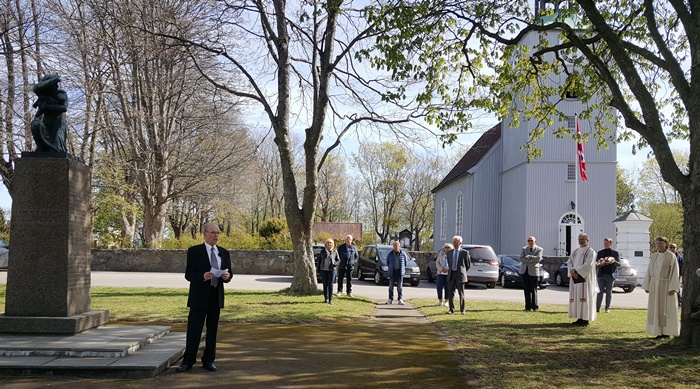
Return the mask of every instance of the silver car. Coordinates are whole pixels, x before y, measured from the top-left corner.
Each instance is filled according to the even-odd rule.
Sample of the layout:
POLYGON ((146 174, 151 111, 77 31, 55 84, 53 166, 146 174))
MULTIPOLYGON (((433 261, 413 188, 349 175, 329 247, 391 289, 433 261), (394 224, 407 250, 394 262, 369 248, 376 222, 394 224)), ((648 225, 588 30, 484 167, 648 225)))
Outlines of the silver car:
MULTIPOLYGON (((465 244, 461 247, 469 252, 471 260, 471 266, 467 274, 469 283, 479 283, 484 284, 489 288, 495 288, 499 273, 499 267, 498 258, 493 249, 487 245, 479 245, 465 244)), ((435 263, 437 256, 441 250, 433 254, 426 268, 426 274, 429 282, 434 282, 436 278, 437 272, 435 263)))

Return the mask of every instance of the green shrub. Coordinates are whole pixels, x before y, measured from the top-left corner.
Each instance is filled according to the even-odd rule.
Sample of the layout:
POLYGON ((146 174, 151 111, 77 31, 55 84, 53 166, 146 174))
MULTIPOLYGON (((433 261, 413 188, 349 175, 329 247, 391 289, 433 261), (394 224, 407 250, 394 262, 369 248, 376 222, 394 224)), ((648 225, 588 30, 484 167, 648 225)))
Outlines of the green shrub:
POLYGON ((272 218, 264 221, 260 224, 259 231, 260 236, 264 238, 269 238, 288 230, 287 224, 285 220, 277 218, 272 218))

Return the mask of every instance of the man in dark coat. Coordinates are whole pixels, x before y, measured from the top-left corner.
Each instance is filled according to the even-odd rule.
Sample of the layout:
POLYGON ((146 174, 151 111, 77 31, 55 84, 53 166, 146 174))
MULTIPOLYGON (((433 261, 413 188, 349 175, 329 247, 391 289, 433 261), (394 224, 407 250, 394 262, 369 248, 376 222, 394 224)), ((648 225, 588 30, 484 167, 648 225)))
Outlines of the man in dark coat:
POLYGON ((195 363, 205 320, 207 325, 205 348, 201 360, 204 368, 210 371, 218 371, 214 363, 216 350, 216 340, 220 309, 224 307, 224 284, 230 281, 232 277, 230 255, 226 249, 216 246, 220 233, 218 225, 208 222, 203 229, 205 243, 188 248, 185 278, 190 282, 189 292, 187 305, 190 309, 188 319, 186 341, 186 348, 181 365, 177 368, 177 372, 183 372, 190 369, 195 363))

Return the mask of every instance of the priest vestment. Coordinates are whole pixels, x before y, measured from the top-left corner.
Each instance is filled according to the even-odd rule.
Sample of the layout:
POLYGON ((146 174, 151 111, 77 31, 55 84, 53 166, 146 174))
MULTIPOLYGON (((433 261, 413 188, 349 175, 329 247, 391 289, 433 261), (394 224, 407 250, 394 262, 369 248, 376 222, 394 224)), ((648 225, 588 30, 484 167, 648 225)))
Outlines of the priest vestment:
POLYGON ((653 253, 650 257, 649 266, 642 285, 642 288, 648 292, 647 319, 646 330, 649 335, 660 335, 679 336, 680 332, 680 321, 678 311, 678 295, 676 292, 669 296, 668 291, 679 291, 680 287, 678 263, 675 255, 669 251, 653 253))
POLYGON ((594 321, 596 318, 596 293, 595 291, 597 283, 596 270, 596 258, 597 254, 595 250, 587 245, 574 250, 567 262, 569 271, 576 270, 579 276, 585 278, 584 282, 575 283, 573 277, 569 274, 570 279, 569 286, 569 306, 568 313, 570 318, 575 318, 588 321, 594 321))

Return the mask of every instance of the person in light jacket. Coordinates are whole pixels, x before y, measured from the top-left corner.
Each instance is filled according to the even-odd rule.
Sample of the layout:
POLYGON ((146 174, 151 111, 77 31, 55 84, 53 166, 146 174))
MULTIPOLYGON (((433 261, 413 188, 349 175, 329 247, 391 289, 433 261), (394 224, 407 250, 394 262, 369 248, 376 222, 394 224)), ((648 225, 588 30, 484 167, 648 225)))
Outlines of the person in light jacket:
POLYGON ((329 238, 325 241, 324 248, 319 255, 319 269, 321 276, 323 286, 324 302, 332 305, 333 289, 333 284, 336 274, 336 269, 340 261, 339 258, 338 253, 334 248, 334 240, 329 238))

